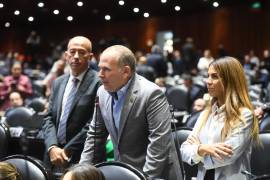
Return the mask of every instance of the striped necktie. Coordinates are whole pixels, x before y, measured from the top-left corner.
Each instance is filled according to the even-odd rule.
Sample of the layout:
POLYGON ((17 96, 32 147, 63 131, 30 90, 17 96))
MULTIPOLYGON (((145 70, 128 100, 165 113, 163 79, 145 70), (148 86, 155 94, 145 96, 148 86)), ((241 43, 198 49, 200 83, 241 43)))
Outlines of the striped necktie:
POLYGON ((60 123, 59 123, 57 135, 58 141, 61 144, 65 144, 66 142, 66 127, 67 121, 74 98, 77 91, 77 85, 79 81, 77 78, 73 78, 72 81, 72 83, 70 91, 67 97, 67 98, 63 112, 63 115, 61 116, 60 123))

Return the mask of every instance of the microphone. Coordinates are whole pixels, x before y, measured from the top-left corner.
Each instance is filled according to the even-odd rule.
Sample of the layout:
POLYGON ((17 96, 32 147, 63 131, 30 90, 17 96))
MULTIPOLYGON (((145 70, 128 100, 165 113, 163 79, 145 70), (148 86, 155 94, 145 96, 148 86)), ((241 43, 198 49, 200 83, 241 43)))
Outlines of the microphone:
POLYGON ((96 134, 97 125, 98 113, 100 112, 99 105, 99 96, 96 96, 95 99, 95 105, 94 116, 95 114, 94 118, 95 116, 94 123, 94 138, 93 153, 93 163, 94 165, 96 160, 96 162, 98 161, 97 154, 96 155, 97 150, 96 147, 97 149, 96 142, 96 136, 95 138, 96 134))

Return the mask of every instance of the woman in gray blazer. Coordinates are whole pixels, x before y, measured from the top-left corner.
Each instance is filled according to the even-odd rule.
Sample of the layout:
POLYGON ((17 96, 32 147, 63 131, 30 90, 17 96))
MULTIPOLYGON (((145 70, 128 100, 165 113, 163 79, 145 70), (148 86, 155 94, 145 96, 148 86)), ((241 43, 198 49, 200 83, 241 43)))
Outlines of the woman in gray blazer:
POLYGON ((258 142, 258 122, 254 115, 253 108, 249 98, 245 76, 242 66, 237 59, 230 57, 226 57, 211 63, 208 70, 207 88, 209 93, 212 98, 207 107, 200 115, 191 134, 181 146, 181 151, 183 158, 183 160, 191 165, 198 164, 198 170, 197 179, 200 180, 204 179, 227 180, 241 180, 247 178, 240 172, 245 170, 250 171, 250 157, 253 142, 258 142))

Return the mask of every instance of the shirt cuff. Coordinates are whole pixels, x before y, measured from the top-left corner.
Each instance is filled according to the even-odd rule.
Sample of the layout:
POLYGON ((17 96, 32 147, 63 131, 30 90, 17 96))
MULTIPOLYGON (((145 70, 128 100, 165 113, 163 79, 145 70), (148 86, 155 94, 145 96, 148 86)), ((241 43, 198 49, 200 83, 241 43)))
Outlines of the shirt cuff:
POLYGON ((198 154, 198 150, 199 144, 194 144, 193 147, 193 152, 194 150, 193 154, 192 161, 196 164, 202 161, 203 160, 203 156, 201 156, 198 154))
POLYGON ((49 153, 52 148, 57 147, 56 145, 53 145, 49 147, 47 151, 49 153))

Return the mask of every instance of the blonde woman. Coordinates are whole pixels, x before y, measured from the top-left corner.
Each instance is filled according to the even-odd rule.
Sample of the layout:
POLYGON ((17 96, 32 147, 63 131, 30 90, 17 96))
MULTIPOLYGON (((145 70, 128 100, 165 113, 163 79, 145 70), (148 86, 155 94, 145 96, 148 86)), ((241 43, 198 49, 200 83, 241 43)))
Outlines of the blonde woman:
POLYGON ((258 124, 257 120, 254 116, 253 108, 249 98, 245 76, 242 66, 237 59, 230 57, 225 57, 225 58, 214 61, 209 65, 207 84, 208 92, 212 98, 211 102, 201 114, 193 129, 192 133, 182 145, 181 150, 183 160, 191 165, 198 164, 198 169, 197 180, 209 179, 222 180, 241 180, 247 178, 241 174, 241 171, 246 170, 250 171, 250 158, 253 142, 258 142, 258 124))
POLYGON ((10 163, 6 162, 0 162, 0 180, 20 180, 22 179, 19 173, 14 165, 10 163))

